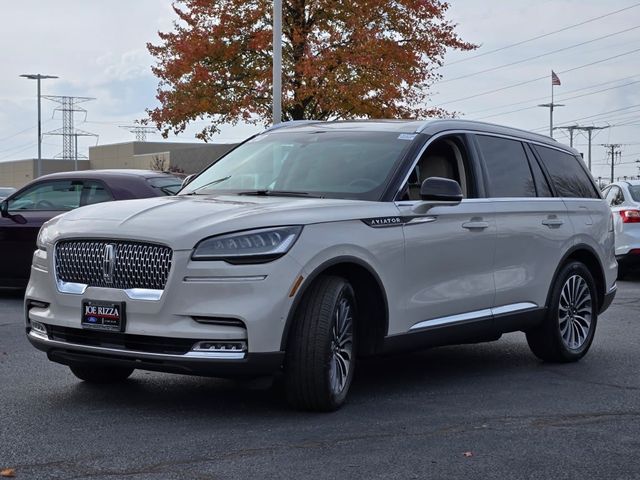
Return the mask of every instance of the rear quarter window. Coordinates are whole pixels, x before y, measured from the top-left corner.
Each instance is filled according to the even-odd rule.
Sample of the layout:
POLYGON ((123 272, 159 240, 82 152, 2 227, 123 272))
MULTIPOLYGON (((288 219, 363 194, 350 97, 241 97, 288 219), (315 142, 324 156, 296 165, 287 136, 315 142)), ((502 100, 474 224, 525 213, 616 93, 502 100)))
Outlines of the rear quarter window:
POLYGON ((552 183, 556 191, 557 196, 571 198, 602 198, 595 187, 585 168, 580 164, 581 160, 571 154, 554 149, 537 145, 533 145, 533 147, 540 157, 543 164, 548 173, 552 183))

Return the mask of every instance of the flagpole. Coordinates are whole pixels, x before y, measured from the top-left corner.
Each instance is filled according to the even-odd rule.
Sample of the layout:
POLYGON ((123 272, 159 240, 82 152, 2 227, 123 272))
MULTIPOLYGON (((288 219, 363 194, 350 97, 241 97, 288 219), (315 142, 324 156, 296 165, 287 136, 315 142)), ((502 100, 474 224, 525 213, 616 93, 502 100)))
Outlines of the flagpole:
POLYGON ((554 100, 554 83, 552 78, 551 85, 551 93, 550 114, 550 137, 553 138, 553 120, 554 100))

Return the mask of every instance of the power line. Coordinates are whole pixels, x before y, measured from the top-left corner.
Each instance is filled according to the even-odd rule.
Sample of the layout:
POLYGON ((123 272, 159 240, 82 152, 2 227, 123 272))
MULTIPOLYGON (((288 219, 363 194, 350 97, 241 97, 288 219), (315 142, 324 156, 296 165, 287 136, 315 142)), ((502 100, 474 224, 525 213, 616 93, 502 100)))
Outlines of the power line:
MULTIPOLYGON (((610 113, 617 112, 634 108, 640 107, 640 104, 637 104, 629 106, 620 108, 601 113, 583 117, 578 118, 565 123, 565 125, 560 126, 565 126, 568 124, 575 123, 582 120, 590 119, 606 115, 610 113)), ((530 130, 533 131, 539 131, 544 130, 548 127, 540 127, 530 130)), ((600 118, 599 121, 603 121, 600 118)))
MULTIPOLYGON (((588 96, 624 87, 640 83, 640 79, 626 84, 617 86, 599 90, 592 92, 587 93, 574 96, 568 97, 559 98, 558 101, 565 101, 588 96)), ((498 116, 505 115, 522 111, 535 108, 538 106, 533 106, 529 106, 518 109, 505 112, 502 112, 482 117, 477 117, 476 120, 491 118, 498 116)))
POLYGON ((640 3, 636 3, 629 6, 603 15, 591 18, 582 22, 564 27, 560 29, 540 35, 502 47, 486 52, 481 53, 455 61, 449 63, 442 68, 461 63, 501 51, 528 43, 546 37, 565 31, 605 18, 630 9, 640 6, 640 3))
POLYGON ((454 81, 471 77, 485 73, 491 72, 511 66, 520 64, 532 60, 540 58, 571 49, 618 35, 640 28, 640 25, 609 34, 587 41, 581 42, 573 45, 548 52, 505 64, 471 73, 448 79, 438 81, 436 85, 438 85, 454 81))
MULTIPOLYGON (((478 113, 482 113, 500 109, 505 108, 511 107, 519 105, 529 104, 540 100, 544 100, 548 98, 548 96, 538 97, 522 101, 506 104, 501 105, 501 106, 486 108, 470 112, 465 115, 473 115, 478 113)), ((577 89, 569 90, 564 92, 565 95, 595 88, 613 83, 620 82, 637 78, 638 74, 631 76, 609 81, 604 82, 577 89)))
MULTIPOLYGON (((441 107, 448 104, 455 103, 465 100, 500 92, 506 90, 536 82, 537 81, 550 78, 547 74, 536 78, 510 85, 457 99, 443 102, 433 106, 436 107, 441 107)), ((640 48, 638 48, 633 50, 609 57, 592 62, 565 70, 556 72, 558 75, 574 71, 608 61, 628 55, 638 52, 640 48)))

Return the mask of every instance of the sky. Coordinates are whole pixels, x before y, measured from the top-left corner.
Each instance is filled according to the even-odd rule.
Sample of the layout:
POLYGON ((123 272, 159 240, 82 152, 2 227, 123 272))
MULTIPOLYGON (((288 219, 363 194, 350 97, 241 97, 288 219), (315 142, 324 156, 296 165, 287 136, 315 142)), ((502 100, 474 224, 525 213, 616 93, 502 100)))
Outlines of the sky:
MULTIPOLYGON (((432 86, 430 105, 439 106, 464 118, 486 121, 549 134, 549 109, 536 106, 551 101, 551 69, 557 73, 562 85, 555 87, 555 101, 565 105, 554 110, 554 126, 570 125, 608 127, 594 132, 592 157, 594 177, 607 178, 611 172, 604 144, 620 144, 621 155, 616 161, 616 175, 640 175, 640 69, 640 2, 629 0, 482 0, 451 0, 446 17, 456 24, 460 38, 480 45, 472 52, 448 52, 439 71, 443 78, 432 86)), ((36 81, 20 78, 19 74, 38 73, 60 76, 42 83, 43 95, 69 95, 95 98, 82 104, 88 112, 76 115, 76 127, 99 136, 79 138, 79 152, 86 155, 89 145, 133 141, 133 134, 121 127, 145 117, 145 109, 155 107, 157 80, 150 71, 153 59, 146 50, 146 42, 158 43, 157 31, 170 31, 175 17, 169 0, 23 0, 3 3, 3 25, 0 36, 0 161, 37 156, 36 81)), ((52 101, 42 100, 43 133, 61 128, 61 116, 52 101)), ((261 130, 259 126, 224 127, 216 142, 238 141, 261 130)), ((62 152, 62 137, 46 135, 43 140, 43 158, 52 157, 62 152)), ((169 141, 197 141, 192 135, 203 126, 201 122, 169 141)), ((586 133, 575 132, 574 146, 587 156, 586 133)), ((554 135, 561 142, 570 143, 567 130, 555 130, 554 135)), ((161 135, 151 134, 147 139, 161 141, 161 135)))

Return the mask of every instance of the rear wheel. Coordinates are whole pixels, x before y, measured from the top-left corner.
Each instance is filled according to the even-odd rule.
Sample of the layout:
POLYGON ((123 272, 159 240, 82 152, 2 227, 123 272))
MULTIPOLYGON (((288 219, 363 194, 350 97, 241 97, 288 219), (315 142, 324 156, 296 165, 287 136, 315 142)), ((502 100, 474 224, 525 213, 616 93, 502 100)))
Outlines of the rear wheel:
POLYGON ((336 410, 344 403, 353 377, 355 357, 355 335, 356 303, 353 288, 344 278, 332 276, 324 276, 317 279, 306 293, 295 315, 285 360, 285 384, 287 399, 292 406, 305 410, 322 411, 336 410))
POLYGON ((595 283, 591 274, 585 265, 580 262, 574 261, 564 266, 560 272, 553 287, 545 319, 542 325, 526 333, 528 344, 534 354, 543 360, 554 362, 567 362, 576 361, 583 357, 589 349, 593 340, 597 323, 597 315, 598 309, 595 283))
POLYGON ((89 364, 85 365, 71 365, 69 367, 73 374, 80 379, 89 383, 103 384, 119 382, 126 380, 133 372, 134 368, 119 367, 100 365, 94 365, 89 364))

